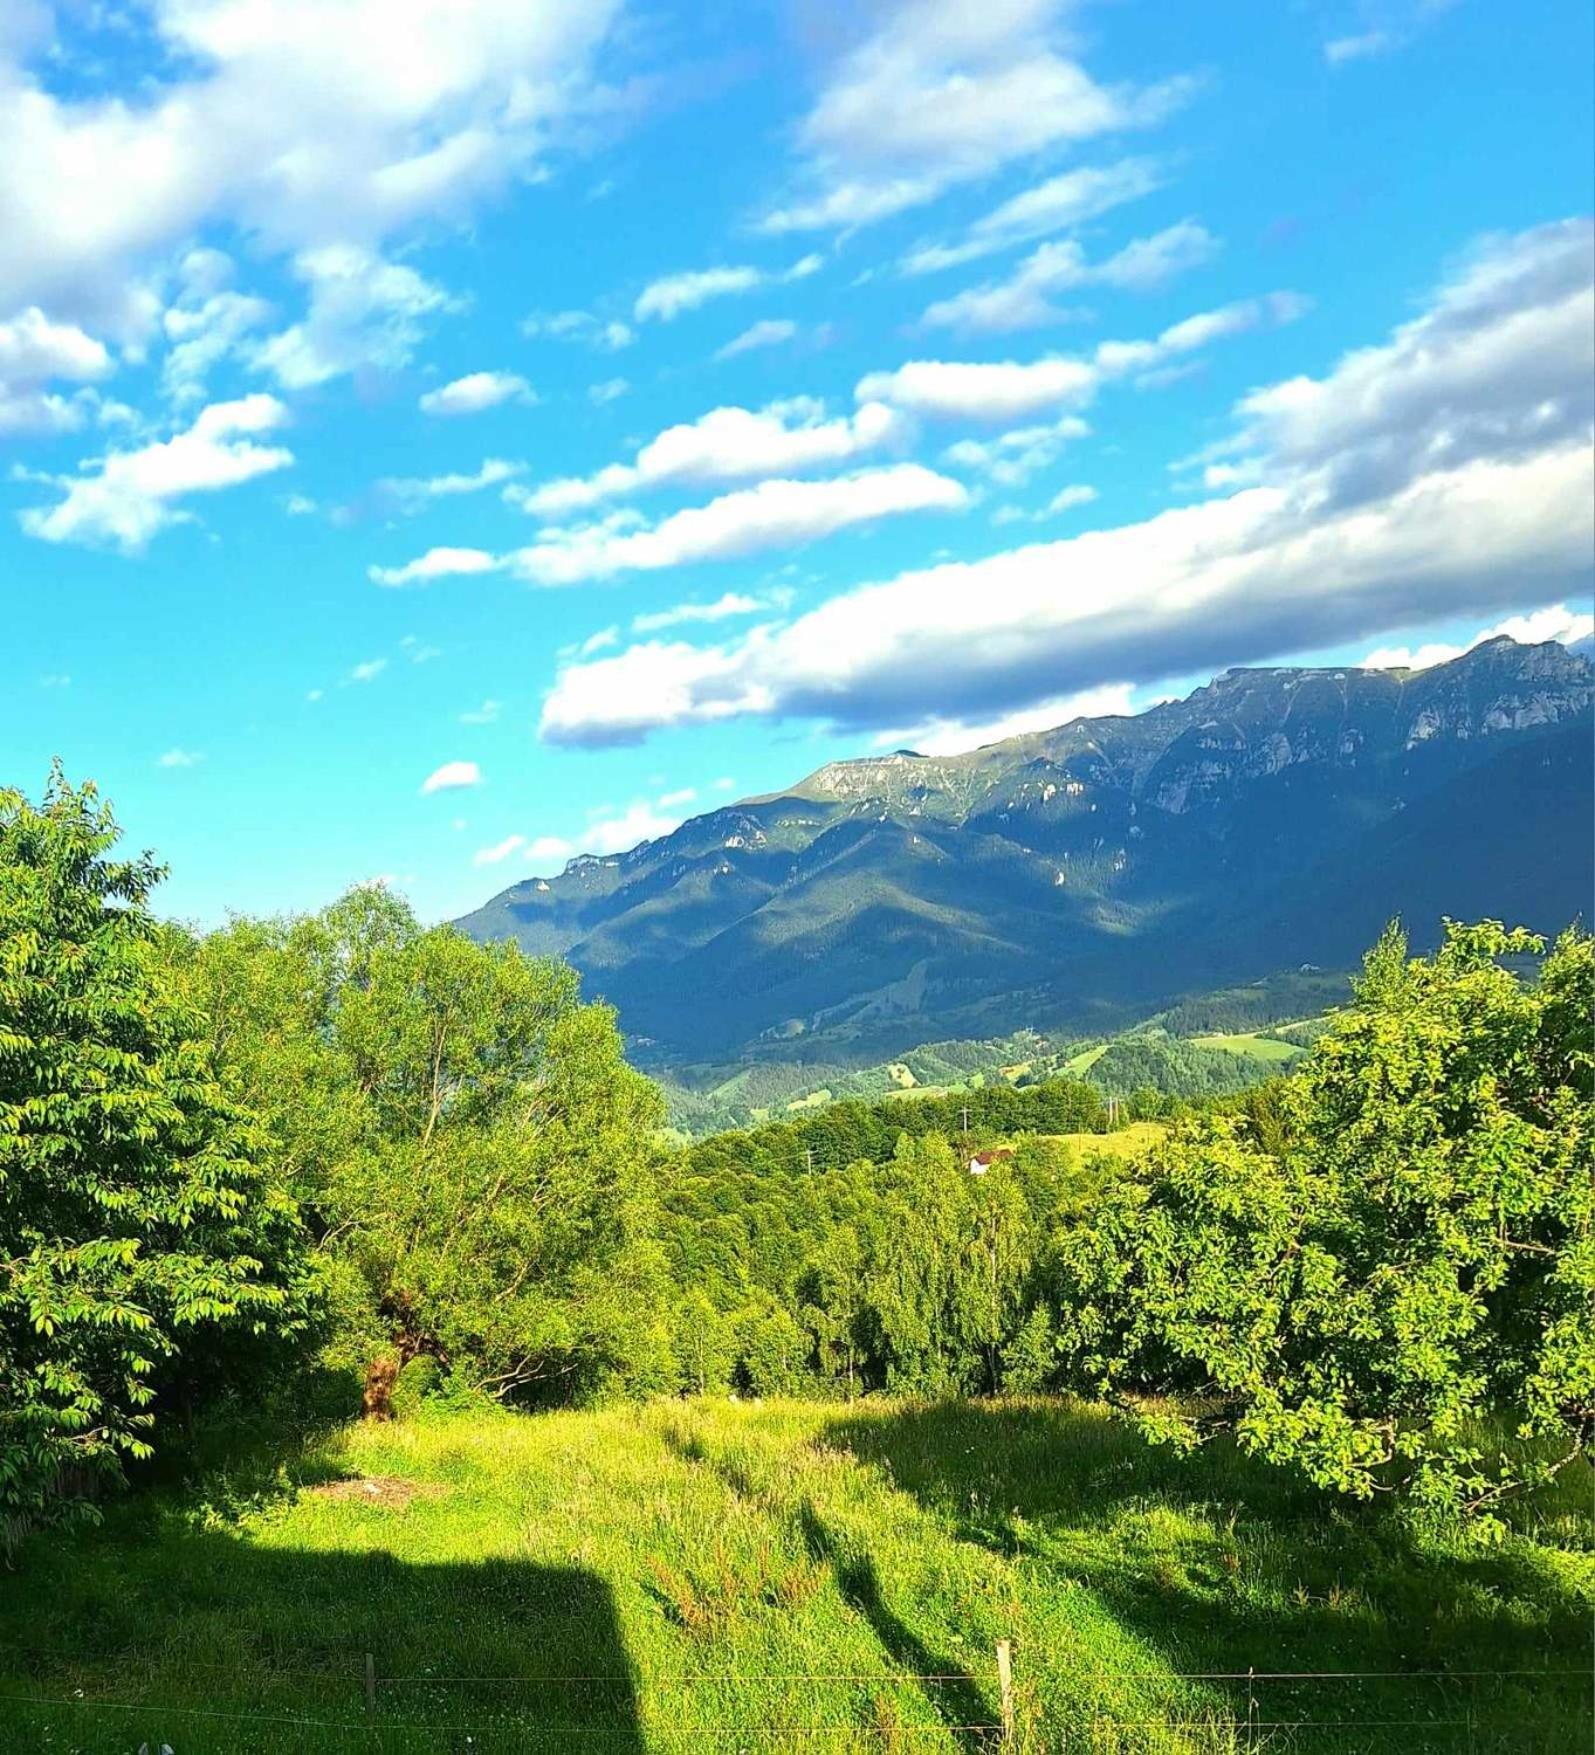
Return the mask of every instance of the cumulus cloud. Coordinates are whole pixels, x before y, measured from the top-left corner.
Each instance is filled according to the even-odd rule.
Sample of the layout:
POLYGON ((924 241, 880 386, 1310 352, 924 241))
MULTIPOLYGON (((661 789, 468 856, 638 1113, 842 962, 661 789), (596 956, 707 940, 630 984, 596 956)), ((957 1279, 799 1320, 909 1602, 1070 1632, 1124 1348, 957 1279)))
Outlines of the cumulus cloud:
POLYGON ((1032 362, 956 362, 916 359, 893 371, 870 373, 858 382, 855 394, 861 400, 878 401, 925 417, 990 422, 1024 418, 1058 406, 1088 404, 1106 380, 1147 375, 1214 342, 1256 328, 1295 320, 1307 309, 1306 302, 1294 294, 1276 293, 1198 314, 1168 327, 1152 340, 1102 342, 1089 356, 1052 355, 1032 362))
POLYGON ((419 406, 422 412, 437 417, 449 417, 476 414, 511 401, 523 404, 533 404, 537 399, 529 383, 520 374, 485 370, 465 375, 419 397, 419 406))
POLYGON ((747 352, 784 344, 797 334, 797 323, 788 319, 763 319, 754 323, 716 351, 715 359, 725 360, 747 352))
POLYGON ((478 764, 473 761, 455 760, 444 763, 437 768, 424 780, 419 789, 421 795, 426 796, 440 792, 474 787, 481 784, 482 776, 478 764))
POLYGON ((714 299, 806 278, 824 265, 822 257, 810 253, 784 271, 771 271, 748 265, 717 267, 668 275, 646 285, 635 301, 633 315, 638 322, 656 319, 667 322, 714 299))
POLYGON ((670 485, 708 485, 837 464, 888 443, 900 434, 899 417, 879 403, 865 402, 853 415, 827 420, 823 404, 813 398, 792 398, 755 411, 735 406, 717 407, 695 421, 670 427, 641 447, 633 464, 613 464, 587 477, 557 479, 528 490, 512 489, 505 498, 540 517, 558 517, 649 488, 670 485))
POLYGON ((1058 698, 1043 700, 1019 710, 975 722, 935 717, 911 726, 881 732, 872 740, 878 748, 911 748, 922 754, 933 756, 958 754, 1013 737, 1054 729, 1075 719, 1129 714, 1134 711, 1132 685, 1106 684, 1058 698))
POLYGON ((206 407, 186 430, 134 450, 110 453, 85 467, 86 473, 54 480, 65 494, 55 506, 23 510, 19 521, 27 534, 45 541, 112 545, 129 554, 140 552, 160 529, 193 516, 175 504, 188 495, 222 490, 292 464, 292 453, 281 446, 256 444, 254 437, 285 425, 288 410, 274 397, 259 393, 206 407))
POLYGON ((588 311, 576 309, 552 313, 531 313, 521 323, 521 332, 529 337, 581 342, 599 351, 615 352, 630 346, 636 339, 635 331, 625 322, 602 318, 588 311))
POLYGON ((1099 84, 1065 50, 1063 0, 1004 0, 975 8, 960 0, 897 0, 896 4, 856 15, 876 22, 835 64, 797 133, 799 171, 790 195, 762 216, 762 229, 776 233, 859 227, 929 202, 954 185, 975 181, 1057 145, 1158 123, 1190 95, 1191 81, 1178 77, 1150 87, 1099 84))
POLYGON ((396 567, 370 566, 367 576, 378 585, 391 588, 430 584, 437 579, 450 576, 478 574, 495 570, 499 563, 493 554, 479 549, 439 546, 431 549, 417 559, 396 567))
POLYGON ((1017 488, 1057 460, 1069 443, 1090 434, 1090 427, 1079 416, 1064 416, 1053 422, 1013 429, 988 440, 963 439, 948 447, 942 454, 943 462, 979 472, 1000 487, 1017 488))
POLYGON ((463 308, 459 302, 408 265, 390 262, 364 247, 336 243, 303 252, 295 258, 295 275, 308 286, 309 304, 305 318, 260 343, 251 351, 252 362, 290 390, 310 388, 362 367, 391 373, 406 364, 423 334, 425 318, 463 308))
POLYGON ((790 601, 790 592, 776 590, 760 596, 728 591, 718 599, 706 604, 684 603, 661 611, 641 612, 633 617, 631 628, 634 633, 651 633, 690 623, 710 623, 783 609, 790 601))
POLYGON ((1061 488, 1052 496, 1044 510, 1046 515, 1055 515, 1074 508, 1092 503, 1099 497, 1097 489, 1088 484, 1068 484, 1061 488))
POLYGON ((1321 379, 1298 379, 1253 393, 1236 411, 1258 483, 1128 525, 913 572, 844 593, 793 621, 708 648, 653 641, 560 673, 543 706, 541 733, 548 741, 596 744, 634 739, 662 727, 773 713, 871 729, 916 724, 930 698, 940 715, 968 724, 1100 683, 1148 684, 1213 666, 1371 638, 1443 616, 1518 614, 1589 586, 1595 515, 1590 372, 1595 284, 1590 227, 1583 222, 1488 240, 1441 286, 1427 310, 1380 346, 1349 353, 1321 379))
POLYGON ((1505 637, 1527 645, 1553 641, 1568 645, 1595 634, 1595 614, 1563 604, 1548 606, 1528 614, 1511 617, 1483 630, 1465 645, 1434 642, 1418 647, 1381 647, 1371 651, 1359 661, 1362 668, 1379 669, 1392 668, 1420 670, 1451 661, 1473 647, 1490 640, 1505 637))
POLYGON ((174 401, 182 403, 203 399, 209 375, 223 360, 244 353, 250 337, 269 322, 273 309, 266 300, 238 291, 233 286, 233 261, 218 249, 198 248, 189 251, 180 265, 178 294, 162 315, 162 329, 168 348, 163 365, 163 388, 174 401))
POLYGON ((212 222, 231 223, 269 249, 293 255, 341 243, 377 250, 382 239, 422 218, 452 218, 536 160, 556 130, 593 100, 592 62, 619 9, 618 0, 479 0, 467 9, 444 0, 153 0, 147 10, 150 78, 136 102, 108 101, 94 90, 66 95, 32 71, 26 56, 49 39, 0 41, 6 149, 0 156, 0 210, 8 215, 0 275, 0 311, 35 302, 60 315, 130 330, 155 320, 141 275, 151 258, 212 222))
POLYGON ((673 832, 684 821, 680 809, 669 808, 669 799, 661 799, 657 806, 645 800, 635 801, 622 809, 604 806, 604 812, 588 825, 582 839, 585 848, 601 856, 627 851, 643 842, 656 839, 673 832))
POLYGON ((1010 198, 970 226, 958 243, 922 244, 905 256, 901 267, 908 275, 920 275, 946 269, 1074 226, 1162 187, 1164 176, 1156 161, 1142 156, 1099 167, 1082 167, 1058 174, 1010 198))
POLYGON ((376 484, 377 497, 407 514, 415 512, 433 500, 471 494, 511 482, 525 472, 525 463, 488 457, 475 472, 451 472, 427 478, 384 478, 376 484))
POLYGON ((534 543, 505 557, 506 564, 519 575, 541 585, 564 585, 608 578, 627 571, 650 571, 703 561, 732 559, 774 547, 807 543, 852 526, 910 512, 959 510, 968 504, 967 491, 958 483, 918 464, 899 464, 819 481, 774 478, 673 514, 652 526, 623 511, 586 525, 544 528, 534 543))
MULTIPOLYGON (((917 511, 964 509, 970 499, 963 485, 918 464, 899 464, 818 481, 773 478, 650 523, 634 511, 621 509, 585 524, 544 526, 532 544, 496 556, 479 549, 436 548, 402 566, 369 568, 373 582, 390 587, 424 584, 445 576, 506 571, 540 586, 560 586, 604 580, 626 572, 659 570, 701 562, 734 559, 770 548, 811 542, 849 527, 917 511)), ((606 643, 619 635, 606 630, 596 638, 606 643)))
POLYGON ((1022 262, 1006 280, 985 284, 931 304, 920 319, 927 327, 947 327, 973 333, 1003 333, 1065 321, 1069 313, 1053 302, 1054 294, 1085 286, 1106 286, 1120 290, 1147 291, 1214 259, 1218 241, 1201 225, 1186 220, 1146 238, 1135 240, 1101 262, 1089 263, 1081 246, 1074 239, 1045 243, 1022 262))
POLYGON ((535 837, 527 846, 524 856, 527 862, 546 865, 567 860, 574 851, 573 845, 562 837, 551 835, 535 837))
POLYGON ((111 373, 112 361, 104 345, 74 325, 52 321, 35 305, 0 323, 0 434, 67 431, 82 423, 82 403, 47 388, 56 379, 83 385, 97 381, 111 373))

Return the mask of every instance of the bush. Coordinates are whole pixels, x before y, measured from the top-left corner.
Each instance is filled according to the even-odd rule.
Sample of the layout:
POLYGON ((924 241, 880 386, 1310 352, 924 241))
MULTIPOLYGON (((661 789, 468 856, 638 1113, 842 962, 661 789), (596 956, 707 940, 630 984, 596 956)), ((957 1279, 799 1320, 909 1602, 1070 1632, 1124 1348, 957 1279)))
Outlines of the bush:
POLYGON ((431 1354, 421 1354, 409 1360, 400 1370, 391 1395, 390 1404, 393 1417, 401 1420, 413 1417, 420 1412, 423 1404, 435 1395, 440 1386, 443 1374, 436 1359, 431 1354))

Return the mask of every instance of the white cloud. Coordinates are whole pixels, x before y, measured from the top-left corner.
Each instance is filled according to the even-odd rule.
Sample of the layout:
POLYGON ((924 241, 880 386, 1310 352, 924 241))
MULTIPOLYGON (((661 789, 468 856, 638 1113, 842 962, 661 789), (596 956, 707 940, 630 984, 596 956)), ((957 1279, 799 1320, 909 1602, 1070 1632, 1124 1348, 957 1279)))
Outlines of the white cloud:
POLYGON ((632 619, 631 628, 634 633, 656 632, 688 623, 709 623, 782 609, 790 602, 790 592, 772 591, 763 596, 728 591, 718 599, 706 604, 685 603, 660 611, 638 613, 632 619))
POLYGON ((1099 263, 1088 262, 1081 246, 1073 239, 1042 244, 1003 281, 985 284, 929 305, 920 319, 925 326, 954 328, 973 333, 1003 333, 1065 321, 1070 314, 1052 302, 1054 294, 1073 288, 1096 285, 1135 291, 1148 291, 1187 271, 1211 261, 1217 252, 1217 241, 1201 225, 1186 220, 1148 237, 1136 240, 1099 263))
POLYGON ((733 777, 725 776, 716 779, 713 783, 712 790, 719 792, 727 792, 734 791, 737 783, 733 777))
POLYGON ((289 517, 301 517, 314 515, 319 509, 318 504, 313 498, 299 493, 293 493, 286 496, 283 502, 283 509, 289 517))
POLYGON ((493 699, 485 699, 478 708, 462 712, 459 716, 460 723, 475 725, 493 723, 500 717, 501 703, 493 699))
POLYGON ((773 547, 810 542, 845 528, 913 511, 962 509, 968 502, 967 492, 959 483, 917 464, 901 464, 819 481, 775 478, 678 512, 651 526, 622 511, 589 525, 544 528, 534 543, 503 558, 513 571, 540 585, 563 585, 607 578, 622 572, 668 568, 700 561, 732 559, 773 547))
POLYGON ((675 484, 706 485, 810 469, 841 463, 891 442, 902 434, 900 418, 882 404, 865 402, 853 415, 826 420, 823 403, 801 396, 754 411, 735 406, 715 408, 692 422, 669 427, 640 448, 633 464, 612 464, 590 476, 557 479, 528 490, 510 489, 504 497, 541 518, 558 517, 645 489, 675 484))
POLYGON ((366 683, 374 680, 388 667, 388 661, 385 657, 359 662, 352 667, 346 680, 351 683, 366 683))
POLYGON ((473 865, 480 866, 499 863, 526 844, 525 837, 519 834, 511 834, 496 844, 479 849, 473 856, 473 865))
POLYGON ((763 319, 754 323, 716 351, 715 359, 725 360, 747 352, 784 344, 797 334, 797 323, 788 319, 763 319))
POLYGON ((697 797, 696 789, 689 786, 666 793, 660 796, 658 804, 662 810, 686 805, 695 801, 697 797))
POLYGON ((714 299, 744 293, 763 286, 783 284, 808 277, 824 265, 822 257, 810 253, 785 270, 772 271, 748 265, 727 266, 667 275, 648 284, 635 300, 633 314, 636 321, 658 320, 669 321, 714 299))
POLYGON ((902 265, 905 273, 916 275, 939 271, 1078 224, 1160 188, 1164 180, 1160 167, 1152 158, 1130 158, 1102 167, 1082 167, 1056 175, 1014 196, 970 226, 958 244, 923 244, 908 254, 902 265))
POLYGON ((1357 60, 1371 58, 1388 52, 1397 46, 1397 40, 1388 31, 1377 30, 1331 39, 1324 46, 1324 58, 1333 67, 1357 60))
POLYGON ((1064 697, 1044 700, 1022 709, 978 722, 933 718, 913 726, 880 732, 872 740, 878 748, 911 748, 924 755, 937 756, 958 754, 1017 736, 1054 729, 1075 719, 1132 714, 1134 689, 1130 684, 1105 684, 1064 697))
POLYGON ((448 473, 428 478, 385 478, 377 483, 377 493, 383 499, 395 503, 401 511, 415 512, 434 499, 470 494, 513 481, 525 472, 525 463, 489 457, 474 473, 448 473))
POLYGON ((1436 642, 1417 647, 1379 647, 1358 661, 1363 668, 1376 669, 1394 668, 1420 670, 1455 659, 1475 646, 1504 636, 1526 645, 1554 641, 1567 645, 1595 634, 1595 614, 1561 603, 1507 619, 1481 631, 1466 646, 1436 642))
POLYGON ((570 842, 558 836, 544 835, 533 839, 527 846, 524 857, 528 863, 546 864, 565 861, 573 854, 574 848, 570 842))
POLYGON ((424 780, 419 789, 421 795, 425 796, 439 792, 473 787, 482 783, 482 775, 478 764, 473 761, 455 760, 444 763, 436 769, 424 780))
POLYGON ((370 566, 367 575, 377 585, 392 588, 428 584, 441 577, 478 574, 496 570, 499 564, 495 555, 479 549, 439 546, 431 549, 418 558, 398 567, 370 566))
POLYGON ((988 422, 1019 419, 1065 404, 1090 402, 1100 379, 1094 365, 1083 359, 1057 356, 1026 363, 1006 362, 975 363, 913 360, 893 371, 869 374, 859 382, 856 393, 860 399, 881 400, 923 416, 988 422))
POLYGON ((96 87, 68 97, 29 71, 27 39, 0 40, 7 150, 0 157, 0 210, 8 215, 0 278, 0 311, 35 302, 56 313, 133 333, 158 317, 141 279, 147 263, 212 222, 234 226, 267 250, 295 254, 337 243, 370 248, 419 219, 461 217, 475 200, 531 166, 565 122, 592 102, 591 63, 619 10, 618 0, 474 0, 470 8, 438 0, 153 0, 138 12, 152 34, 136 100, 107 99, 96 87))
POLYGON ((543 706, 541 733, 548 741, 591 744, 632 740, 654 729, 753 714, 805 717, 867 729, 915 724, 930 700, 944 719, 973 724, 1112 678, 1133 684, 1354 641, 1461 614, 1514 616, 1588 586, 1595 527, 1592 386, 1595 286, 1590 227, 1583 222, 1489 240, 1439 289, 1429 308, 1381 346, 1351 352, 1321 379, 1296 379, 1252 394, 1236 410, 1259 483, 1140 522, 909 573, 844 593, 782 627, 761 627, 715 648, 648 642, 560 673, 543 706))
POLYGON ((1052 515, 1094 502, 1099 496, 1097 490, 1088 484, 1069 484, 1059 489, 1048 502, 1044 513, 1052 515))
POLYGON ((204 761, 203 753, 188 750, 180 747, 175 747, 163 753, 158 759, 157 765, 164 769, 186 769, 196 767, 204 761))
POLYGON ((1025 364, 1013 361, 976 363, 916 359, 893 371, 867 374, 854 392, 860 400, 874 400, 928 417, 992 422, 1024 418, 1055 407, 1088 405, 1105 380, 1138 376, 1145 382, 1159 368, 1214 341, 1263 326, 1296 320, 1307 308, 1306 302, 1294 294, 1277 293, 1204 312, 1170 326, 1152 340, 1100 343, 1090 356, 1051 355, 1025 364))
POLYGON ((589 400, 596 406, 604 406, 626 395, 632 389, 629 381, 622 377, 615 377, 589 386, 588 393, 589 400))
POLYGON ((253 436, 275 430, 287 421, 287 408, 272 396, 257 393, 235 401, 211 404, 183 432, 131 451, 114 452, 84 467, 93 472, 56 480, 65 495, 54 507, 25 509, 19 518, 27 534, 49 542, 110 543, 126 553, 140 552, 161 529, 192 516, 174 505, 185 496, 227 488, 292 464, 293 454, 283 447, 256 445, 253 436))
POLYGON ((1013 429, 989 440, 962 439, 947 448, 942 455, 946 463, 979 471, 998 485, 1010 488, 1021 486, 1040 470, 1052 465, 1070 442, 1088 435, 1091 428, 1078 416, 1064 416, 1051 423, 1013 429))
POLYGON ((0 323, 0 434, 68 431, 82 424, 83 398, 65 397, 47 388, 51 382, 61 378, 80 385, 100 380, 113 370, 111 359, 103 344, 74 325, 52 321, 35 305, 0 323))
POLYGON ((422 412, 432 416, 449 417, 479 413, 510 401, 526 404, 534 403, 537 399, 529 383, 521 375, 499 371, 479 371, 461 377, 420 397, 419 406, 422 412))
POLYGON ((169 347, 163 365, 163 388, 178 403, 203 399, 209 373, 222 361, 243 351, 247 338, 271 320, 272 308, 266 300, 232 289, 233 263, 223 252, 209 248, 190 249, 179 267, 179 295, 162 315, 162 330, 169 347))
POLYGON ((1159 122, 1189 94, 1191 82, 1178 78, 1150 88, 1099 85, 1065 50, 1063 0, 1001 0, 978 8, 960 0, 898 0, 894 5, 858 15, 878 22, 839 59, 798 132, 799 174, 793 194, 763 217, 762 228, 774 233, 862 226, 930 201, 955 184, 974 181, 1061 144, 1159 122))
POLYGON ((618 320, 604 319, 584 310, 567 310, 555 313, 531 313, 520 324, 522 333, 530 337, 582 342, 598 351, 613 352, 621 350, 635 343, 636 335, 630 325, 618 320))
POLYGON ((603 856, 627 851, 645 841, 653 840, 669 834, 679 827, 683 819, 679 811, 662 809, 640 799, 614 814, 605 814, 589 824, 581 839, 585 849, 603 856))

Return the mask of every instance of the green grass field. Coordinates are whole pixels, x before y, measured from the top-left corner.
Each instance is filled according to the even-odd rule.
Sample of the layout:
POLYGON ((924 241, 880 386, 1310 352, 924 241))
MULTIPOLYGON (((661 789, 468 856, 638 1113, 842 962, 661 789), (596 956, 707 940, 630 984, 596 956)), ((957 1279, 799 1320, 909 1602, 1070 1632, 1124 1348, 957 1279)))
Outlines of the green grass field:
POLYGON ((1017 1746, 1033 1750, 1576 1751, 1590 1746, 1589 1632, 1595 1585, 1586 1480, 1526 1513, 1523 1533, 1487 1550, 1420 1538, 1389 1515, 1332 1502, 1218 1447, 1184 1461, 1145 1448, 1096 1410, 1064 1403, 827 1405, 706 1401, 536 1417, 458 1416, 352 1429, 282 1462, 274 1487, 245 1470, 199 1499, 150 1494, 112 1507, 102 1528, 32 1537, 0 1589, 0 1713, 10 1749, 196 1755, 246 1751, 953 1750, 996 1746, 995 1640, 1014 1641, 1017 1746), (373 1656, 375 1710, 366 1707, 366 1652, 373 1656))
POLYGON ((1082 1132, 1045 1136, 1071 1144, 1081 1160, 1094 1155, 1122 1158, 1129 1158, 1167 1133, 1166 1124, 1155 1121, 1137 1121, 1108 1133, 1082 1132))
POLYGON ((1281 1070, 1289 1063, 1300 1058, 1304 1051, 1300 1046, 1252 1032, 1240 1032, 1197 1036, 1189 1039, 1193 1046, 1221 1050, 1245 1057, 1278 1064, 1281 1070))

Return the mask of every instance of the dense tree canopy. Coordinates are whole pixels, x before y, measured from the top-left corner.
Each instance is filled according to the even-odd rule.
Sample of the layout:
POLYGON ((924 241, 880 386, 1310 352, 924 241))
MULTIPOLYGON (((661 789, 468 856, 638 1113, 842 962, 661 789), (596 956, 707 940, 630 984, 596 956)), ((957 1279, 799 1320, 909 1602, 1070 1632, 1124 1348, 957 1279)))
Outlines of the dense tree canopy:
POLYGON ((308 1327, 309 1275, 295 1204, 265 1169, 263 1132, 219 1084, 205 1020, 163 968, 146 899, 161 872, 148 857, 111 858, 118 831, 92 786, 76 790, 56 772, 37 808, 16 791, 0 791, 0 1514, 10 1527, 79 1507, 94 1478, 149 1452, 162 1388, 225 1374, 229 1345, 257 1337, 289 1342, 308 1327))
POLYGON ((575 974, 559 963, 525 958, 513 945, 480 946, 448 927, 422 929, 404 903, 378 889, 356 890, 317 916, 284 921, 241 921, 175 951, 214 1020, 224 1076, 267 1121, 283 1171, 303 1204, 322 1250, 339 1266, 350 1346, 437 1355, 470 1381, 499 1394, 591 1390, 616 1380, 644 1387, 668 1380, 657 1246, 653 1241, 653 1167, 662 1110, 654 1087, 626 1065, 611 1012, 580 1002, 575 974))
POLYGON ((1087 1382, 1116 1396, 1171 1390, 1184 1399, 1139 1412, 1153 1433, 1191 1443, 1210 1425, 1232 1425, 1248 1448, 1357 1496, 1401 1489, 1428 1506, 1477 1510, 1589 1447, 1595 1422, 1595 1116, 1592 1099, 1595 957, 1589 937, 1569 932, 1543 958, 1537 981, 1525 982, 1503 961, 1541 955, 1544 941, 1489 924, 1451 928, 1435 957, 1408 959, 1403 936, 1390 930, 1370 954, 1353 1000, 1288 1087, 1284 1143, 1265 1151, 1230 1118, 1213 1115, 1179 1129, 1115 1190, 1094 1223, 1059 1238, 1052 1287, 1065 1360, 1087 1382))

